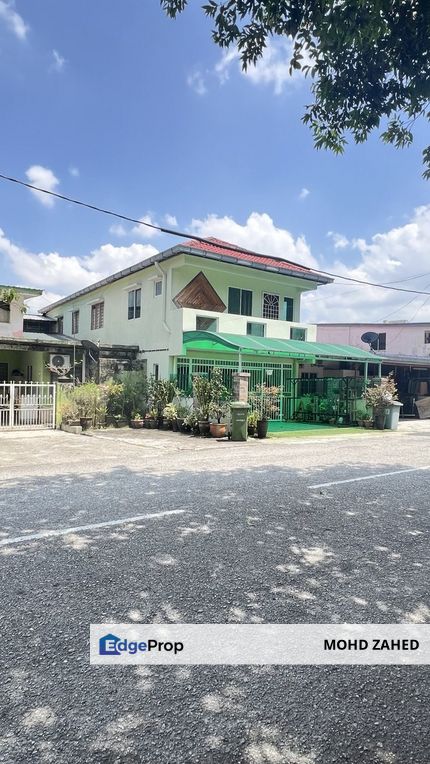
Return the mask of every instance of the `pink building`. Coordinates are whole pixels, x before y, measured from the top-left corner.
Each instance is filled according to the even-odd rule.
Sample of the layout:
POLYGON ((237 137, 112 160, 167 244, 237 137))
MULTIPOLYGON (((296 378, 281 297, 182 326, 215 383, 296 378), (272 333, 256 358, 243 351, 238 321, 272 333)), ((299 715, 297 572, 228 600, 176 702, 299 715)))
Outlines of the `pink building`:
POLYGON ((401 355, 406 356, 418 356, 430 359, 430 323, 413 323, 397 321, 398 322, 387 322, 376 324, 364 323, 348 324, 344 323, 322 324, 317 325, 317 341, 326 343, 345 344, 368 350, 369 345, 362 342, 361 338, 364 333, 372 332, 378 335, 378 339, 373 344, 373 348, 380 354, 389 357, 401 355))

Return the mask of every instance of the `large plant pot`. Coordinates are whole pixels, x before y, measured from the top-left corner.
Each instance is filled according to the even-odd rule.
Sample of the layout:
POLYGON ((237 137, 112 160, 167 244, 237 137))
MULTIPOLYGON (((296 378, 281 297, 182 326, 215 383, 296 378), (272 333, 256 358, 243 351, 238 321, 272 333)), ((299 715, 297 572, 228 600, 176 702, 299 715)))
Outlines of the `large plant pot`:
POLYGON ((209 421, 199 421, 198 423, 199 433, 204 436, 208 436, 210 433, 210 425, 209 421))
POLYGON ((80 417, 80 424, 82 428, 82 430, 87 430, 91 428, 92 424, 92 417, 80 417))
POLYGON ((182 418, 177 418, 176 421, 176 427, 177 431, 182 432, 184 432, 184 419, 182 418))
POLYGON ((250 437, 254 437, 256 432, 256 427, 253 425, 248 425, 248 436, 250 437))
POLYGON ((134 419, 130 421, 130 427, 133 429, 140 429, 144 427, 144 421, 142 420, 134 420, 134 419))
POLYGON ((267 437, 268 429, 268 420, 259 420, 257 423, 257 435, 259 439, 263 439, 267 437))
POLYGON ((162 425, 161 429, 165 431, 170 430, 171 428, 171 424, 170 420, 166 419, 163 419, 162 421, 162 425))
POLYGON ((221 438, 226 436, 227 426, 225 423, 211 423, 210 426, 210 433, 212 437, 217 438, 221 438))
POLYGON ((148 425, 149 429, 156 429, 158 425, 158 421, 155 419, 150 419, 146 421, 148 421, 148 425))
POLYGON ((380 414, 379 413, 374 416, 374 420, 376 429, 383 430, 385 426, 385 411, 384 413, 380 414))
POLYGON ((176 432, 178 431, 178 424, 177 419, 173 419, 171 422, 171 426, 173 431, 176 432))

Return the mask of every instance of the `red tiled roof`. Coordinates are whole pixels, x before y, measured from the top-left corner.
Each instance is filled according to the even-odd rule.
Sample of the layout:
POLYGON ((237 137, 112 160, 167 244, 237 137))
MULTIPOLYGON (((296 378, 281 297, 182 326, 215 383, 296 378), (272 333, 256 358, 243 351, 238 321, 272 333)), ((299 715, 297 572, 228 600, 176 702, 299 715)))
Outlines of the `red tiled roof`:
POLYGON ((186 246, 201 250, 235 258, 246 261, 263 264, 270 267, 282 268, 289 271, 298 271, 308 273, 312 273, 311 269, 304 266, 281 259, 262 255, 247 250, 243 250, 229 243, 214 237, 210 237, 211 244, 192 239, 184 242, 184 246, 186 246), (224 246, 227 245, 228 249, 224 246))

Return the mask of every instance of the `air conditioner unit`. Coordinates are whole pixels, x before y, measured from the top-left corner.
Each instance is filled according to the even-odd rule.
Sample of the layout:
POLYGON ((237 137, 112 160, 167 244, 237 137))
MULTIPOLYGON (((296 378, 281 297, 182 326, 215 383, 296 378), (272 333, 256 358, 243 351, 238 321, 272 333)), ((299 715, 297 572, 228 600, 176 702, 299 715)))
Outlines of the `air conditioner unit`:
POLYGON ((53 367, 62 368, 67 367, 65 368, 70 368, 70 355, 54 354, 50 354, 50 365, 53 367))

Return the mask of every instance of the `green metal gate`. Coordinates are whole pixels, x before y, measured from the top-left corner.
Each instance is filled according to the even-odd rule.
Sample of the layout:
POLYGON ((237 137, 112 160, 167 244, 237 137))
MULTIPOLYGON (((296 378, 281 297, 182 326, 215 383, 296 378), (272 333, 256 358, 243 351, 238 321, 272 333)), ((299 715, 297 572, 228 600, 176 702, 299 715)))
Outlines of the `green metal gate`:
MULTIPOLYGON (((250 381, 249 388, 250 392, 255 391, 257 386, 264 385, 281 388, 276 403, 276 412, 272 419, 282 420, 291 416, 291 404, 293 397, 292 373, 293 369, 293 364, 274 362, 270 359, 259 361, 248 360, 242 359, 241 370, 250 374, 250 381)), ((218 359, 208 359, 188 357, 178 357, 176 367, 176 382, 179 388, 186 394, 190 395, 192 391, 192 377, 197 374, 210 376, 212 369, 216 367, 223 369, 223 382, 231 392, 233 388, 233 374, 239 371, 239 365, 237 360, 218 359)))

